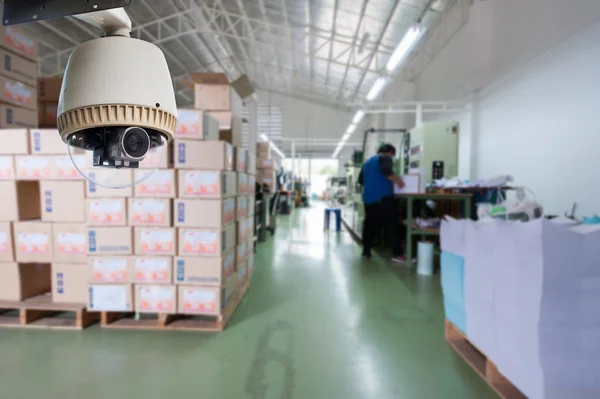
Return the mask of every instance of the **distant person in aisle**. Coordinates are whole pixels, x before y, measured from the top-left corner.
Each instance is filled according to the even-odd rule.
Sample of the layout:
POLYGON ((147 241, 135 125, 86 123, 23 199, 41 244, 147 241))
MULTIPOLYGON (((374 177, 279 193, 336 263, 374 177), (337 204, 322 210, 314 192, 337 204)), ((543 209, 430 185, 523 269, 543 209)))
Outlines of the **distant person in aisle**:
POLYGON ((392 248, 393 254, 392 261, 403 262, 401 243, 398 235, 399 221, 399 215, 396 209, 394 199, 394 184, 399 188, 404 188, 404 183, 401 177, 395 175, 393 169, 393 159, 396 153, 395 147, 390 144, 384 144, 379 149, 377 154, 369 159, 364 163, 358 178, 358 183, 363 186, 363 199, 365 210, 365 218, 363 228, 363 258, 371 259, 371 251, 374 240, 379 231, 383 231, 386 245, 392 248))

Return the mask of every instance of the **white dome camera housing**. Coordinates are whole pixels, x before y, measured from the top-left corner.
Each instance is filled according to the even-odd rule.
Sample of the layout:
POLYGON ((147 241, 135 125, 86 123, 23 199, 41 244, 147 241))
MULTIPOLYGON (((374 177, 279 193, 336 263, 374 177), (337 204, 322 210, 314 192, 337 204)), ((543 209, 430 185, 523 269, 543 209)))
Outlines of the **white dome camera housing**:
POLYGON ((150 173, 139 174, 141 179, 136 182, 131 171, 136 168, 157 169, 168 151, 166 144, 172 140, 176 125, 177 110, 172 81, 166 60, 161 50, 154 44, 129 37, 131 29, 131 21, 123 8, 107 10, 75 15, 75 17, 102 29, 107 36, 82 43, 71 53, 65 71, 58 104, 57 126, 62 139, 68 146, 74 165, 87 180, 104 187, 120 188, 135 184, 149 177, 150 173), (86 156, 72 149, 87 150, 86 156))
POLYGON ((65 72, 59 100, 57 124, 63 141, 69 145, 93 152, 93 167, 137 168, 150 150, 171 141, 176 125, 176 103, 170 75, 164 55, 159 48, 148 42, 121 36, 110 36, 85 42, 76 48, 70 56, 65 72))

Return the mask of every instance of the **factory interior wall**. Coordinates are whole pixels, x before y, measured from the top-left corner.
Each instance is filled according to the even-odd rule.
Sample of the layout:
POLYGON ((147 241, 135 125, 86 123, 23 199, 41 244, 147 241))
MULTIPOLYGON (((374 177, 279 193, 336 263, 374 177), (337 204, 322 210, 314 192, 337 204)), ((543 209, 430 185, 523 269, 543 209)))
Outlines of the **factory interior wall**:
POLYGON ((532 189, 549 214, 561 214, 577 202, 579 216, 599 212, 593 201, 600 195, 600 187, 594 184, 595 172, 600 164, 596 154, 600 144, 600 136, 596 133, 600 108, 597 98, 600 87, 598 72, 600 68, 600 2, 593 0, 581 0, 574 3, 561 0, 504 0, 501 5, 497 2, 474 2, 468 21, 418 77, 415 83, 415 99, 420 101, 465 100, 473 101, 474 112, 463 115, 426 115, 424 120, 455 119, 461 121, 460 175, 464 178, 483 178, 506 174, 514 175, 516 183, 532 189))

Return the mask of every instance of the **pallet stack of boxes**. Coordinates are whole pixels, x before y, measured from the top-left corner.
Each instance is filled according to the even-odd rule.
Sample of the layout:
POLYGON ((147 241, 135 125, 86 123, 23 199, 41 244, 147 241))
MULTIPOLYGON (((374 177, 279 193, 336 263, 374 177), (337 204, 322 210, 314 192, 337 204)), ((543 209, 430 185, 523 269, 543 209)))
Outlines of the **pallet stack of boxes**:
MULTIPOLYGON (((174 141, 159 170, 134 170, 130 183, 139 182, 131 189, 106 189, 87 182, 87 196, 89 271, 89 292, 88 309, 93 311, 150 313, 217 316, 222 314, 225 308, 249 277, 248 255, 253 247, 254 176, 250 177, 246 172, 255 170, 254 157, 246 157, 246 150, 235 148, 229 141, 219 140, 224 131, 232 133, 232 128, 219 131, 219 121, 206 109, 179 109, 178 124, 174 141), (147 173, 152 173, 147 179, 143 179, 147 173)), ((197 95, 208 96, 203 90, 197 89, 197 95)), ((214 82, 209 84, 211 90, 218 89, 214 82)), ((250 255, 250 270, 253 270, 253 257, 250 255)), ((200 75, 196 75, 196 82, 203 79, 200 75)))
POLYGON ((37 82, 38 117, 38 126, 41 128, 56 128, 57 124, 57 117, 58 103, 62 81, 62 77, 38 77, 37 82))
POLYGON ((272 150, 269 142, 259 142, 257 145, 256 163, 258 169, 256 178, 261 187, 268 188, 271 193, 274 193, 276 189, 276 175, 274 161, 272 157, 272 150))
POLYGON ((4 60, 3 67, 0 73, 0 83, 4 89, 0 93, 0 179, 0 191, 4 200, 0 212, 0 262, 7 262, 0 267, 0 300, 16 302, 52 291, 51 301, 58 303, 63 302, 73 303, 85 301, 86 283, 82 278, 85 261, 85 213, 81 204, 84 198, 84 179, 76 172, 56 129, 37 129, 38 121, 36 80, 37 76, 36 41, 17 28, 0 28, 0 52, 4 60))

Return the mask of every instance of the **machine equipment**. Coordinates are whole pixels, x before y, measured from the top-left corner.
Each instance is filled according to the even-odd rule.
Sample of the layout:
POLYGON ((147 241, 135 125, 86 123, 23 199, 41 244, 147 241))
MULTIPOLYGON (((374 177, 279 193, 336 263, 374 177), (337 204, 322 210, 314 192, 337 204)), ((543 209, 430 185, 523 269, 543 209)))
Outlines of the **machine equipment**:
POLYGON ((446 122, 426 122, 415 128, 410 131, 404 144, 407 148, 408 162, 403 162, 404 167, 403 174, 411 173, 415 171, 419 170, 427 183, 444 178, 448 179, 457 176, 458 172, 458 146, 459 124, 453 121, 446 122))

